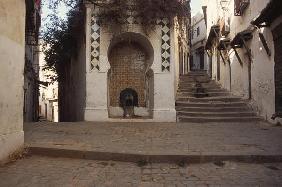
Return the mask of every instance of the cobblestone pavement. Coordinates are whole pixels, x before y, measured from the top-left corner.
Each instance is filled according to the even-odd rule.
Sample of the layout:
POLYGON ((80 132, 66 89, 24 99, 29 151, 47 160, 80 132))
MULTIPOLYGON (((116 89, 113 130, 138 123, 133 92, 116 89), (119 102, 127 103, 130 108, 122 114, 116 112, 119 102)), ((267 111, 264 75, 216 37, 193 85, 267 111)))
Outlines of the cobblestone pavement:
POLYGON ((82 187, 169 187, 205 187, 227 186, 227 187, 244 186, 248 187, 263 186, 268 187, 275 186, 277 187, 282 186, 282 163, 277 164, 247 164, 231 162, 225 162, 224 165, 211 163, 207 164, 194 164, 181 167, 171 164, 150 164, 146 166, 140 167, 133 163, 111 162, 94 161, 88 160, 43 157, 31 156, 0 168, 0 187, 39 187, 44 186, 57 187, 69 187, 73 186, 82 187))
POLYGON ((46 147, 89 151, 123 153, 146 154, 186 155, 282 155, 282 127, 276 127, 269 124, 261 122, 253 123, 210 123, 208 124, 164 123, 92 123, 80 122, 82 123, 37 123, 25 124, 25 140, 27 146, 46 147))

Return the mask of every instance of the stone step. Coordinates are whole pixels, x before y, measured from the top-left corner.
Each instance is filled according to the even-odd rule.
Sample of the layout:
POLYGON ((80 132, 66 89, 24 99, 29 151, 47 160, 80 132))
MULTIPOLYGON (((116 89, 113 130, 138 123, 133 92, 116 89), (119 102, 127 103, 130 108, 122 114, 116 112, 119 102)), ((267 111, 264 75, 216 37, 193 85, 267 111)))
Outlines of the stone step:
POLYGON ((247 105, 246 103, 242 101, 234 102, 197 102, 192 103, 185 101, 177 101, 176 104, 177 107, 196 107, 201 108, 205 107, 214 108, 219 107, 217 108, 230 107, 246 107, 247 105))
POLYGON ((183 80, 179 81, 179 84, 192 83, 198 83, 196 82, 203 83, 217 83, 214 81, 212 81, 208 79, 206 80, 202 80, 196 79, 190 80, 191 79, 187 80, 183 80))
POLYGON ((186 77, 180 77, 180 81, 184 81, 182 82, 189 81, 196 81, 194 80, 201 81, 210 81, 212 80, 208 77, 204 76, 188 76, 186 77))
POLYGON ((260 118, 255 116, 249 117, 200 117, 202 118, 196 117, 178 116, 178 121, 181 122, 199 123, 217 122, 253 122, 263 120, 260 118))
POLYGON ((232 107, 226 106, 228 107, 216 107, 212 106, 204 107, 188 107, 178 106, 177 105, 176 110, 182 112, 180 111, 191 112, 227 112, 225 111, 232 112, 241 112, 250 111, 250 108, 246 106, 232 107))
MULTIPOLYGON (((188 74, 185 75, 207 75, 207 71, 191 71, 191 72, 189 72, 188 74)), ((186 76, 184 75, 184 76, 186 76)))
POLYGON ((191 92, 180 92, 176 95, 180 97, 185 96, 194 96, 192 97, 196 96, 194 97, 201 96, 199 97, 204 96, 210 97, 223 96, 230 96, 230 93, 226 92, 205 92, 201 93, 191 92))
MULTIPOLYGON (((204 88, 205 92, 229 92, 225 90, 226 89, 216 88, 204 88)), ((181 88, 183 89, 178 89, 178 93, 185 92, 194 92, 198 89, 194 88, 181 88)))
POLYGON ((182 101, 193 102, 197 102, 195 103, 199 102, 201 103, 205 102, 209 103, 218 102, 224 103, 235 102, 241 101, 241 98, 240 97, 230 96, 224 96, 214 97, 210 97, 198 98, 192 97, 186 96, 188 97, 183 96, 181 97, 177 97, 177 101, 182 101))
MULTIPOLYGON (((179 90, 192 89, 196 89, 196 88, 195 84, 191 85, 193 84, 189 85, 179 85, 178 88, 179 90)), ((222 89, 220 86, 216 85, 201 85, 200 89, 201 88, 208 89, 218 89, 216 90, 222 89)))
POLYGON ((231 112, 227 111, 221 112, 193 112, 179 111, 176 113, 180 116, 191 117, 200 117, 198 118, 205 117, 252 117, 257 115, 253 112, 248 111, 242 112, 231 112))
MULTIPOLYGON (((212 81, 212 82, 205 83, 201 83, 201 87, 216 87, 220 88, 220 87, 217 83, 212 81)), ((191 83, 193 82, 185 82, 181 83, 180 81, 179 86, 180 87, 195 87, 196 83, 197 82, 191 83)))

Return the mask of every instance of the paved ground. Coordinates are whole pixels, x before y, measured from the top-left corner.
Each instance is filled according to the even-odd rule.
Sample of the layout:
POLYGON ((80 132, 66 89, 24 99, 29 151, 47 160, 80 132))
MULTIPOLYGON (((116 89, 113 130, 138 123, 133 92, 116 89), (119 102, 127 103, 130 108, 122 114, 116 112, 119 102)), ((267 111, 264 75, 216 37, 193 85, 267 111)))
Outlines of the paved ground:
POLYGON ((25 125, 25 140, 27 146, 36 147, 42 147, 64 149, 100 152, 121 153, 153 155, 278 155, 282 156, 282 127, 274 127, 267 123, 260 122, 254 123, 214 123, 204 124, 166 123, 162 124, 146 123, 86 123, 82 122, 80 123, 62 123, 58 124, 50 123, 34 123, 25 125))
POLYGON ((194 164, 183 167, 171 164, 151 164, 146 166, 140 167, 132 163, 112 162, 108 162, 85 160, 75 159, 42 157, 32 156, 0 168, 0 187, 39 187, 43 186, 62 187, 68 186, 89 187, 163 187, 202 187, 207 186, 211 187, 222 186, 232 187, 233 186, 248 187, 261 186, 270 187, 274 186, 278 187, 282 185, 282 163, 276 164, 247 164, 231 162, 225 162, 224 165, 218 166, 213 163, 203 164, 194 164))

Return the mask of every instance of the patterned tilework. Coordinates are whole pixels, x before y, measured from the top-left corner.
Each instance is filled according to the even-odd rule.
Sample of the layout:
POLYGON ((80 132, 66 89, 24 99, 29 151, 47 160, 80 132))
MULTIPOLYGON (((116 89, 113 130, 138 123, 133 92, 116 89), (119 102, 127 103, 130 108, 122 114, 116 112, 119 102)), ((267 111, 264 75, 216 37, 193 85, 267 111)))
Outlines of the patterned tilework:
POLYGON ((99 63, 100 59, 100 36, 101 28, 97 18, 94 14, 92 14, 91 21, 91 61, 90 68, 91 70, 95 69, 99 71, 100 69, 99 63))
POLYGON ((141 17, 137 16, 137 12, 135 11, 134 11, 129 14, 127 16, 123 22, 125 24, 141 24, 142 22, 142 21, 141 17))
POLYGON ((170 70, 170 64, 171 50, 170 33, 170 24, 168 19, 163 19, 159 21, 160 26, 161 24, 162 40, 161 52, 162 62, 162 71, 165 72, 169 72, 170 70))

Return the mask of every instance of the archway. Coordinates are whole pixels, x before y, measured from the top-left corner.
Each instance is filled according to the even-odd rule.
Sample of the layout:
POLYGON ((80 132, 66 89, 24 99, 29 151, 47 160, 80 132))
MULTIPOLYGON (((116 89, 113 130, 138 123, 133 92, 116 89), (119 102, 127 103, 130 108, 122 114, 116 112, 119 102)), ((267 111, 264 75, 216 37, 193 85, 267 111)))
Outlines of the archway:
POLYGON ((124 117, 124 110, 120 103, 120 98, 121 92, 127 89, 133 89, 137 94, 136 98, 138 98, 138 106, 134 106, 134 117, 152 117, 153 99, 153 94, 154 90, 153 85, 153 74, 151 68, 152 62, 153 64, 154 53, 152 45, 146 37, 140 34, 134 33, 125 33, 113 38, 109 47, 108 53, 108 57, 111 67, 108 73, 108 97, 109 117, 124 117))

